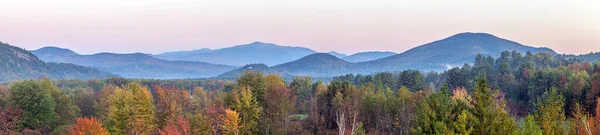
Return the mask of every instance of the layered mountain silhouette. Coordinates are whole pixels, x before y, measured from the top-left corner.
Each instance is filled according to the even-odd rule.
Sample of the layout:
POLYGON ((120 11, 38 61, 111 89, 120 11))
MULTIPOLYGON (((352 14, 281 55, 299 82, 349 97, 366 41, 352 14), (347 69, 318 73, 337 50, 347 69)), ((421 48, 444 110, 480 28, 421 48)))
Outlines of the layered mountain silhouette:
POLYGON ((218 78, 234 78, 240 75, 245 71, 255 71, 264 73, 268 74, 273 73, 281 75, 285 77, 300 76, 326 77, 330 77, 332 75, 346 74, 353 64, 353 63, 348 62, 341 59, 328 53, 316 53, 301 58, 297 60, 290 62, 270 67, 266 65, 262 64, 253 64, 247 65, 241 68, 219 75, 218 78))
POLYGON ((140 53, 127 54, 102 53, 90 55, 82 55, 67 49, 52 47, 47 47, 32 51, 36 55, 42 60, 47 62, 66 63, 92 67, 125 77, 134 78, 147 78, 170 79, 212 77, 233 78, 248 70, 280 74, 286 76, 304 75, 318 77, 328 77, 346 74, 369 74, 378 72, 395 71, 414 69, 428 71, 443 71, 456 66, 461 66, 466 63, 472 63, 478 54, 497 57, 504 51, 518 51, 522 53, 530 52, 534 53, 545 52, 556 54, 553 50, 546 48, 538 48, 524 45, 486 33, 462 33, 416 47, 402 53, 396 54, 392 52, 364 52, 346 56, 337 52, 317 53, 310 49, 299 47, 280 46, 275 44, 258 42, 214 50, 204 49, 189 51, 170 52, 152 56, 140 53), (228 64, 241 66, 246 65, 241 68, 221 64, 228 64))
POLYGON ((347 55, 342 53, 339 53, 335 51, 330 51, 332 52, 328 52, 328 54, 332 55, 338 58, 342 58, 347 57, 347 55))
POLYGON ((26 50, 0 42, 0 63, 0 81, 20 80, 29 79, 34 79, 46 77, 54 79, 81 79, 104 78, 110 77, 115 75, 92 68, 91 68, 69 64, 46 63, 41 60, 30 52, 26 50))
POLYGON ((388 52, 374 51, 372 52, 362 52, 350 55, 350 56, 343 57, 342 59, 349 62, 354 62, 354 63, 358 62, 362 62, 374 60, 391 56, 397 54, 393 52, 388 52))
MULTIPOLYGON (((324 54, 320 53, 307 56, 291 62, 266 68, 264 67, 253 71, 259 71, 267 73, 276 73, 288 76, 299 75, 307 75, 319 77, 328 76, 334 76, 353 73, 368 74, 379 72, 413 69, 429 71, 441 71, 446 70, 451 67, 460 66, 466 63, 472 63, 478 54, 489 56, 497 57, 504 51, 510 51, 515 50, 524 53, 529 51, 533 53, 546 52, 556 54, 554 51, 548 48, 539 48, 526 46, 516 42, 500 38, 490 34, 484 33, 460 33, 441 40, 419 46, 402 53, 382 58, 369 61, 353 63, 340 59, 330 54, 324 54)), ((230 77, 234 74, 224 74, 219 77, 230 77)), ((238 69, 236 73, 241 73, 242 69, 238 69)))
POLYGON ((195 78, 210 77, 235 69, 235 67, 226 65, 212 64, 203 62, 181 61, 169 61, 155 58, 146 54, 139 53, 127 54, 103 53, 88 55, 81 55, 67 49, 52 47, 46 47, 36 50, 30 51, 44 61, 60 63, 69 63, 96 68, 100 70, 112 73, 129 78, 144 78, 167 79, 195 78))
POLYGON ((249 44, 236 46, 213 50, 203 49, 193 51, 171 52, 155 55, 153 56, 161 59, 172 60, 195 61, 217 64, 221 64, 239 66, 255 63, 262 63, 268 65, 276 65, 295 60, 316 52, 308 48, 298 47, 282 46, 270 43, 254 42, 249 44))

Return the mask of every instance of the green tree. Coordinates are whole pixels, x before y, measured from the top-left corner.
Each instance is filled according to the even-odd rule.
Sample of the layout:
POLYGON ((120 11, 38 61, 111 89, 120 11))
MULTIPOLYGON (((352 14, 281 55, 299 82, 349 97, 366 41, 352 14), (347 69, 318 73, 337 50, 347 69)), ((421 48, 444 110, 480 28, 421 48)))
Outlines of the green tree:
POLYGON ((312 92, 313 94, 313 89, 312 78, 309 76, 304 77, 296 76, 292 81, 289 85, 290 85, 290 88, 296 96, 297 97, 298 109, 299 112, 306 112, 307 104, 307 103, 310 99, 312 92))
POLYGON ((474 128, 474 133, 479 134, 501 134, 514 133, 516 126, 513 118, 509 116, 505 110, 505 102, 501 96, 503 95, 497 95, 498 93, 491 90, 487 85, 487 79, 483 78, 476 79, 476 83, 472 99, 471 103, 472 107, 471 111, 475 119, 473 124, 474 128), (496 99, 502 99, 500 100, 494 100, 496 99), (497 97, 500 96, 500 98, 497 97))
POLYGON ((262 73, 261 72, 257 72, 245 71, 237 80, 238 88, 247 87, 252 90, 253 95, 257 100, 257 101, 262 103, 264 101, 263 98, 264 94, 266 90, 266 85, 265 80, 262 73))
POLYGON ((471 126, 469 122, 471 121, 470 119, 472 116, 472 114, 471 114, 465 110, 463 110, 457 117, 457 119, 455 123, 453 124, 455 131, 456 134, 465 135, 469 135, 473 133, 473 126, 471 126))
POLYGON ((202 111, 196 111, 196 113, 191 117, 190 124, 190 128, 191 134, 196 135, 207 135, 211 134, 211 128, 209 123, 203 114, 202 111))
POLYGON ((445 86, 438 92, 430 95, 425 98, 422 102, 418 108, 416 112, 417 116, 413 133, 417 135, 444 134, 449 134, 453 133, 451 123, 454 113, 452 113, 453 107, 450 96, 447 85, 445 86))
POLYGON ((563 109, 565 100, 563 96, 557 92, 555 88, 553 88, 549 91, 546 91, 542 96, 542 98, 538 100, 536 114, 536 118, 544 134, 550 135, 557 134, 557 135, 562 134, 566 134, 565 127, 563 127, 565 119, 566 119, 564 113, 563 109))
POLYGON ((532 115, 528 115, 525 120, 524 119, 521 123, 521 126, 519 127, 518 134, 525 135, 542 135, 542 131, 535 121, 533 116, 532 115))
POLYGON ((80 109, 75 105, 73 103, 70 98, 71 97, 66 96, 59 88, 54 85, 50 79, 46 78, 41 83, 41 88, 46 91, 51 95, 54 100, 54 109, 57 115, 57 120, 55 124, 55 126, 65 125, 70 123, 73 120, 79 116, 80 109))
POLYGON ((57 115, 54 109, 55 105, 54 100, 48 91, 43 90, 39 84, 32 80, 25 81, 17 82, 12 85, 10 89, 12 97, 11 98, 11 104, 15 107, 23 110, 24 112, 19 125, 20 128, 29 128, 34 129, 49 125, 56 122, 57 115))
POLYGON ((416 70, 406 70, 401 73, 399 78, 398 79, 398 84, 407 88, 412 91, 416 91, 421 90, 425 87, 425 83, 424 76, 420 71, 416 70))
MULTIPOLYGON (((258 123, 260 119, 261 111, 262 113, 262 108, 257 100, 253 95, 253 91, 248 87, 242 87, 239 93, 239 98, 234 98, 234 104, 234 109, 238 112, 240 113, 241 121, 241 122, 243 126, 241 129, 241 133, 244 134, 259 134, 259 127, 258 123)), ((236 92, 234 96, 234 97, 238 97, 237 92, 236 92)))

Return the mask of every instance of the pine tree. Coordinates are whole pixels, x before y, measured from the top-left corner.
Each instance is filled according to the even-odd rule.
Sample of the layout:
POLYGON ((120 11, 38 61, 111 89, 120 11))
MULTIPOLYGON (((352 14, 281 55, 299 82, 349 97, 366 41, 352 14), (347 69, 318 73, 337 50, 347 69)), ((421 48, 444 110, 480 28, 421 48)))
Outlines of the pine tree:
POLYGON ((521 123, 521 126, 519 127, 518 134, 525 135, 542 135, 542 131, 535 121, 533 116, 532 115, 528 115, 525 120, 524 119, 521 123))
POLYGON ((453 125, 450 125, 452 115, 453 115, 452 111, 453 107, 451 103, 451 99, 448 91, 448 87, 445 86, 438 92, 430 95, 425 98, 420 105, 417 110, 417 116, 414 129, 413 128, 413 133, 417 135, 443 134, 450 134, 454 132, 449 128, 453 125))
POLYGON ((504 134, 511 133, 515 132, 516 125, 515 125, 513 117, 512 119, 505 110, 505 101, 502 100, 498 101, 493 100, 498 97, 497 93, 492 91, 487 85, 487 80, 484 78, 477 78, 475 88, 472 98, 471 104, 472 106, 471 111, 475 119, 473 125, 475 134, 504 134))

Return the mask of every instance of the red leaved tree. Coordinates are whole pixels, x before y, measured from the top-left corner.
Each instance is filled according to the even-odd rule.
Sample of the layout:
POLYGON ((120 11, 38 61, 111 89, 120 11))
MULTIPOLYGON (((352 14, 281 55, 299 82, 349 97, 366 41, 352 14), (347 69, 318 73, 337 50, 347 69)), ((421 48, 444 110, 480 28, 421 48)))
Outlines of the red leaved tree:
POLYGON ((190 135, 190 128, 189 121, 186 119, 182 117, 179 117, 175 120, 169 120, 162 129, 162 130, 159 129, 158 131, 159 135, 190 135))

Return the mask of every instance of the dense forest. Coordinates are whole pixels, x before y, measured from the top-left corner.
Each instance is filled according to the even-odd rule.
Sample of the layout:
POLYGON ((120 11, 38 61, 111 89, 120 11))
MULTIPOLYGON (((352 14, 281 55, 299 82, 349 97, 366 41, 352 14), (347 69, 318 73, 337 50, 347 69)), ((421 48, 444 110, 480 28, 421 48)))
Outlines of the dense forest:
POLYGON ((288 82, 276 74, 265 75, 259 72, 245 72, 233 81, 204 79, 192 80, 158 80, 111 78, 99 80, 53 80, 47 79, 10 82, 0 87, 0 134, 142 134, 178 135, 215 134, 245 135, 252 134, 336 134, 341 135, 380 134, 584 134, 600 134, 600 108, 598 104, 600 93, 600 66, 598 62, 591 63, 560 57, 550 53, 521 54, 516 51, 506 51, 496 58, 478 55, 472 65, 467 64, 440 73, 411 70, 360 75, 351 75, 338 76, 327 82, 315 81, 310 77, 299 76, 288 82))

